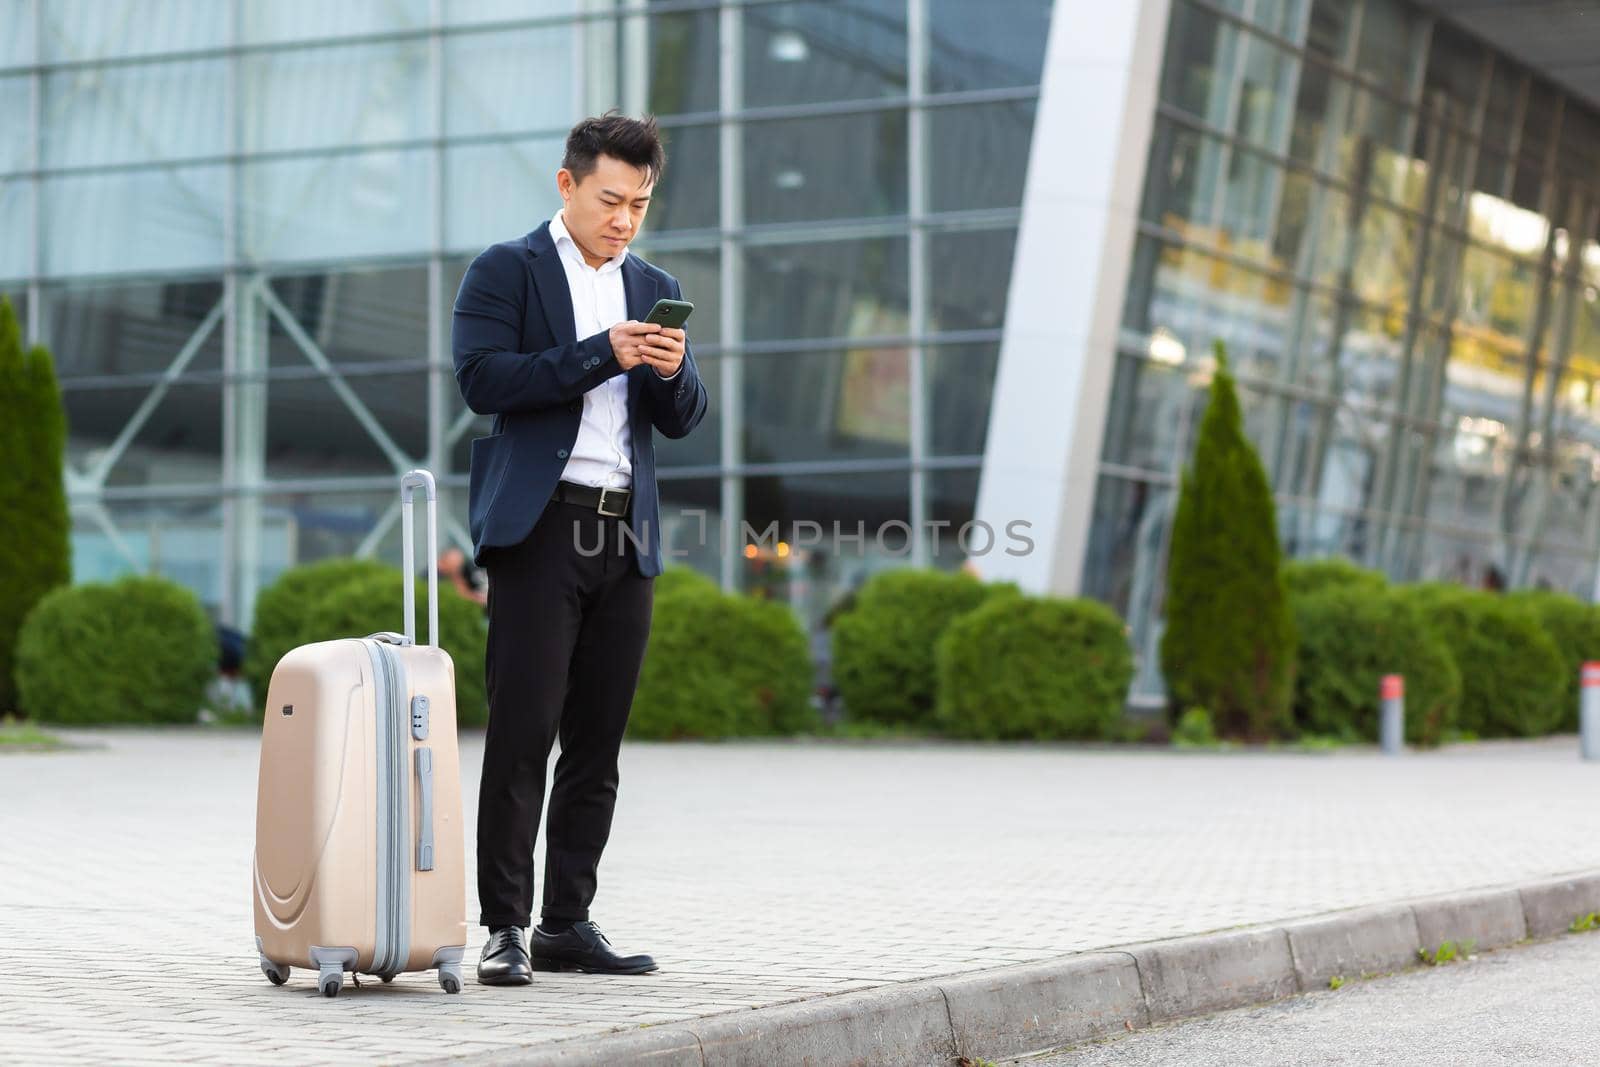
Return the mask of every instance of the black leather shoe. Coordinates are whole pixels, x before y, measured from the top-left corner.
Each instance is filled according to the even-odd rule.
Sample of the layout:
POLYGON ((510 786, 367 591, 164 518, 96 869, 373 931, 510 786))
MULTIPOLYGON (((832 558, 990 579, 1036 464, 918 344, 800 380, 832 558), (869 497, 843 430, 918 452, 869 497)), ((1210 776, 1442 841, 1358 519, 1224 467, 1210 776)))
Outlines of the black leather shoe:
POLYGON ((540 927, 535 927, 530 938, 530 954, 532 966, 541 971, 576 970, 593 973, 624 974, 640 974, 658 969, 655 961, 648 954, 621 955, 616 952, 607 938, 592 921, 584 920, 554 934, 540 927))
POLYGON ((522 985, 532 983, 532 972, 528 952, 524 946, 521 927, 510 926, 495 929, 484 946, 477 972, 480 984, 491 985, 522 985))

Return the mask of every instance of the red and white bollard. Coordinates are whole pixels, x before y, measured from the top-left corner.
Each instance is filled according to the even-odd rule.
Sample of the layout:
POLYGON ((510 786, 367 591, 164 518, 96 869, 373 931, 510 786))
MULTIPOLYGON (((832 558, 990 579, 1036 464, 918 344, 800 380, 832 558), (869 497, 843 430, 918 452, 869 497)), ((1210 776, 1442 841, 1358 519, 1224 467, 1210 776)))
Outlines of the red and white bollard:
POLYGON ((1380 689, 1381 702, 1380 731, 1380 743, 1382 752, 1387 755, 1398 755, 1404 752, 1404 683, 1402 675, 1390 674, 1382 677, 1380 689))
POLYGON ((1585 760, 1600 760, 1600 662, 1590 661, 1583 664, 1581 672, 1580 723, 1580 745, 1581 757, 1585 760))

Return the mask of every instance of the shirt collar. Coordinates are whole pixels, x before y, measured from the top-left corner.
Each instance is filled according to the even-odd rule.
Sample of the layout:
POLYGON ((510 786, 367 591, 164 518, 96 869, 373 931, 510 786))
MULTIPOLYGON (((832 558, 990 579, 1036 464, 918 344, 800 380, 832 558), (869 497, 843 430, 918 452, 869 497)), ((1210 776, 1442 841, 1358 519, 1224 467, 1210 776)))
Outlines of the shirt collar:
MULTIPOLYGON (((588 265, 581 251, 573 240, 562 218, 562 214, 559 210, 549 222, 551 236, 558 253, 583 265, 588 265)), ((598 273, 606 273, 620 268, 630 251, 626 246, 621 253, 607 260, 595 269, 598 273)))

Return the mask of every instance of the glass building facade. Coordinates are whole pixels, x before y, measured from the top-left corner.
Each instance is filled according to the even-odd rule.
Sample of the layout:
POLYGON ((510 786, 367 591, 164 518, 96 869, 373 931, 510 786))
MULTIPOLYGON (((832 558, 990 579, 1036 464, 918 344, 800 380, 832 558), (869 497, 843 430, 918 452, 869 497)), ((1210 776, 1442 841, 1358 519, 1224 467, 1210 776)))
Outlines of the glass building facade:
POLYGON ((838 592, 874 569, 910 561, 956 566, 961 560, 894 531, 971 514, 1049 15, 1049 0, 816 0, 620 3, 609 0, 0 0, 0 289, 57 359, 70 420, 69 473, 77 579, 153 570, 189 584, 224 621, 247 626, 256 589, 291 564, 349 552, 398 559, 397 471, 426 464, 441 477, 444 540, 465 545, 468 445, 490 422, 465 410, 453 379, 448 342, 451 307, 466 264, 486 245, 530 232, 560 207, 554 177, 571 123, 612 107, 660 117, 670 161, 636 251, 677 275, 697 309, 689 331, 713 403, 691 437, 658 445, 666 545, 731 588, 764 587, 814 620, 838 592), (861 552, 788 551, 797 519, 869 531, 861 552), (783 545, 741 536, 776 524, 783 545))
POLYGON ((1600 122, 1593 107, 1418 7, 1392 0, 1173 0, 1101 455, 1083 589, 1122 611, 1142 652, 1139 689, 1155 693, 1164 570, 1177 483, 1204 405, 1213 339, 1226 342, 1247 423, 1276 491, 1285 552, 1298 556, 1346 555, 1400 579, 1437 579, 1490 587, 1546 586, 1591 598, 1596 590, 1600 510, 1600 122))
MULTIPOLYGON (((766 589, 815 623, 839 592, 884 566, 962 564, 948 532, 974 516, 984 462, 1011 433, 1025 457, 1049 434, 999 413, 1002 350, 1021 308, 1008 305, 1019 232, 1053 232, 1059 221, 1030 197, 1101 156, 1055 144, 1050 168, 1027 165, 1052 143, 1044 93, 1079 91, 1078 27, 1053 27, 1051 0, 370 0, 0 0, 0 81, 0 287, 58 359, 71 427, 69 484, 79 579, 152 569, 188 583, 226 622, 247 623, 255 588, 289 565, 346 552, 398 559, 396 472, 421 463, 441 475, 447 540, 464 545, 468 445, 490 422, 465 410, 450 370, 449 314, 464 267, 483 246, 531 231, 559 207, 554 175, 571 122, 613 107, 660 117, 670 164, 636 250, 677 275, 697 309, 689 330, 713 402, 689 439, 657 442, 667 546, 729 588, 766 589), (832 552, 800 548, 807 521, 867 535, 832 552)), ((1112 329, 1082 354, 1106 375, 1103 430, 1072 518, 1084 530, 1065 577, 1035 584, 1105 599, 1126 617, 1141 657, 1136 693, 1157 694, 1163 579, 1175 490, 1204 402, 1212 340, 1226 341, 1249 427, 1277 491, 1284 545, 1295 556, 1346 555, 1399 577, 1595 592, 1600 522, 1600 119, 1593 104, 1407 0, 1129 0, 1160 32, 1128 190, 1127 265, 1112 329)), ((1074 96, 1055 110, 1092 135, 1100 100, 1074 96)), ((1069 244, 1050 252, 1072 266, 1105 253, 1069 244)))

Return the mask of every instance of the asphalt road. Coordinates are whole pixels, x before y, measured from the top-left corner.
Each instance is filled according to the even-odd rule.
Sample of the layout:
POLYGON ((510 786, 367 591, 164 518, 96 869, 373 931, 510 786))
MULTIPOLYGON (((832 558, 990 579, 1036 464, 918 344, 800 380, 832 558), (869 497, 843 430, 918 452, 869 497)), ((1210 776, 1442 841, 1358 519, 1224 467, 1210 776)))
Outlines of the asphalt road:
POLYGON ((1014 1061, 1019 1067, 1182 1064, 1186 1067, 1258 1065, 1408 1065, 1537 1065, 1542 1066, 1600 1064, 1600 933, 1569 935, 1550 942, 1486 953, 1464 962, 1405 972, 1392 977, 1348 983, 1336 991, 1320 991, 1259 1007, 1242 1009, 1144 1030, 1048 1056, 1014 1061))

